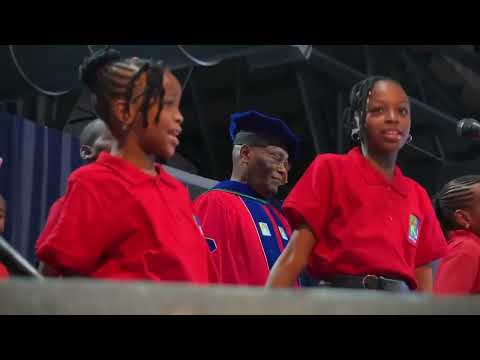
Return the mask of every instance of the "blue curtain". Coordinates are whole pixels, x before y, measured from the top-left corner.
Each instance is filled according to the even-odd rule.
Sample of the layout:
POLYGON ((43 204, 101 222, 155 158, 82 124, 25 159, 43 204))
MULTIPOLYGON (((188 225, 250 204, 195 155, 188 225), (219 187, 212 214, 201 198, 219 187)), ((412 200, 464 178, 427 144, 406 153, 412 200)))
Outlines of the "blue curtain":
POLYGON ((6 230, 4 236, 16 250, 32 263, 36 265, 34 253, 35 242, 44 226, 49 209, 53 202, 64 193, 67 179, 70 173, 81 164, 78 139, 58 130, 37 126, 34 122, 0 111, 0 155, 3 159, 3 164, 0 170, 0 192, 5 198, 7 202, 7 217, 6 230))

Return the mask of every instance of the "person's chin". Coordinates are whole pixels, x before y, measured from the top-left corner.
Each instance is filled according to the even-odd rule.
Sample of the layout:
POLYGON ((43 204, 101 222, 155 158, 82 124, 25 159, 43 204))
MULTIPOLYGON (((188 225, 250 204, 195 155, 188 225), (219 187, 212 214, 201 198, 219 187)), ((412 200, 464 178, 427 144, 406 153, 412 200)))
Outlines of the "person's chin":
POLYGON ((272 187, 269 189, 269 193, 272 195, 269 197, 274 197, 278 192, 278 187, 274 186, 276 187, 272 187))
POLYGON ((386 143, 384 146, 385 150, 388 152, 392 153, 399 152, 403 146, 404 145, 400 142, 396 143, 386 143))
POLYGON ((391 142, 383 141, 376 144, 378 145, 374 147, 379 151, 383 153, 394 153, 400 151, 403 145, 402 142, 391 142))
POLYGON ((167 147, 157 152, 158 156, 165 160, 168 160, 174 156, 175 152, 175 147, 169 147, 171 146, 167 147))

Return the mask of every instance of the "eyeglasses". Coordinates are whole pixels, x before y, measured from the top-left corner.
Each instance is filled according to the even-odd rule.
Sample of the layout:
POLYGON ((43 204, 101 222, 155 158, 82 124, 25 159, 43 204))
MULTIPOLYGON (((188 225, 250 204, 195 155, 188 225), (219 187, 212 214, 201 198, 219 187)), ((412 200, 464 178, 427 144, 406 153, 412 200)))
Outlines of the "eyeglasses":
POLYGON ((290 163, 288 155, 283 149, 281 150, 274 149, 272 149, 272 145, 247 145, 251 147, 256 147, 262 149, 263 152, 267 154, 269 158, 275 162, 277 166, 282 166, 286 169, 287 173, 291 168, 291 163, 290 163))

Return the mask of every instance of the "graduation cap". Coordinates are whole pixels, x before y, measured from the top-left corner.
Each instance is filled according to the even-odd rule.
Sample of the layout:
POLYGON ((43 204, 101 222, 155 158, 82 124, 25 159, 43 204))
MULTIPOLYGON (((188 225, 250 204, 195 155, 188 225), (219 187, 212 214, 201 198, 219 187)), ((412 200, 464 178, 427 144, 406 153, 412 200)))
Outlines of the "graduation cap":
POLYGON ((298 148, 298 140, 295 135, 282 120, 262 114, 256 111, 249 111, 245 112, 232 114, 230 120, 229 134, 231 139, 235 145, 240 145, 265 146, 272 145, 284 148, 288 153, 291 160, 296 157, 298 148))

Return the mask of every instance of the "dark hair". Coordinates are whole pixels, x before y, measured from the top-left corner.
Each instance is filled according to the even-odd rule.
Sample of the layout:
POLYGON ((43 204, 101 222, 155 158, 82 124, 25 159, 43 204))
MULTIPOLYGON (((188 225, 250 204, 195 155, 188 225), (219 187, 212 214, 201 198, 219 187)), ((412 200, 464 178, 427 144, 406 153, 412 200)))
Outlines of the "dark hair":
POLYGON ((111 49, 101 49, 85 59, 79 68, 79 74, 80 78, 87 86, 93 94, 93 98, 94 108, 99 117, 111 126, 111 109, 110 105, 112 99, 122 97, 126 99, 128 103, 144 95, 144 100, 142 106, 142 112, 144 120, 144 126, 147 127, 147 112, 152 100, 158 97, 160 100, 160 105, 159 110, 156 116, 156 121, 159 122, 159 115, 162 108, 165 91, 163 84, 163 76, 165 69, 162 61, 153 63, 153 60, 147 60, 136 58, 122 58, 118 51, 111 49), (135 82, 143 73, 147 73, 147 83, 143 92, 132 99, 135 82))
POLYGON ((344 124, 345 128, 352 140, 353 144, 357 145, 361 141, 360 134, 361 130, 365 125, 368 101, 375 84, 379 81, 386 81, 395 83, 402 87, 398 82, 390 78, 382 76, 372 76, 356 83, 351 89, 349 99, 349 105, 344 112, 344 124))
POLYGON ((433 198, 433 203, 436 214, 445 236, 452 230, 458 229, 458 225, 455 221, 454 216, 456 210, 468 208, 472 205, 474 198, 473 186, 480 183, 480 176, 476 175, 468 175, 454 179, 447 183, 433 198))

